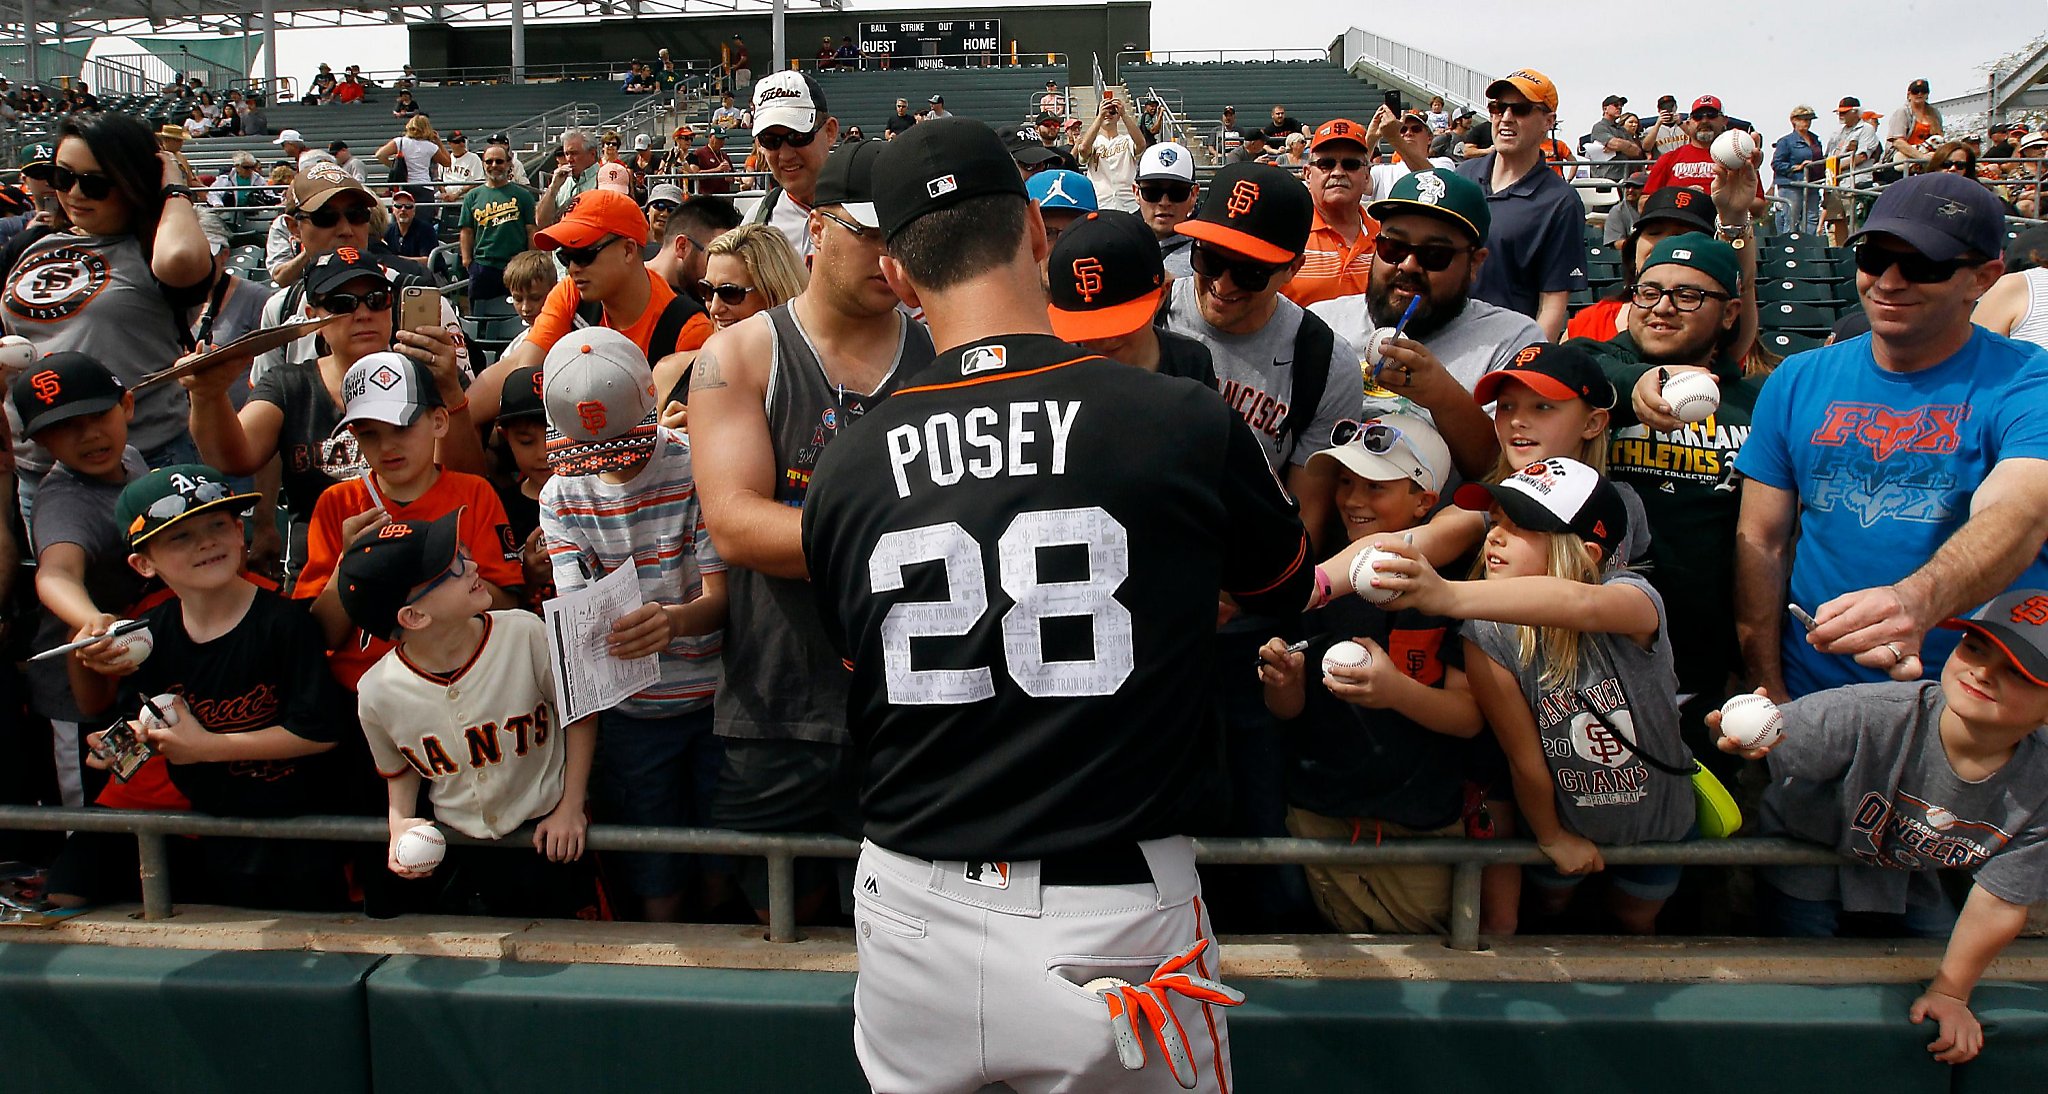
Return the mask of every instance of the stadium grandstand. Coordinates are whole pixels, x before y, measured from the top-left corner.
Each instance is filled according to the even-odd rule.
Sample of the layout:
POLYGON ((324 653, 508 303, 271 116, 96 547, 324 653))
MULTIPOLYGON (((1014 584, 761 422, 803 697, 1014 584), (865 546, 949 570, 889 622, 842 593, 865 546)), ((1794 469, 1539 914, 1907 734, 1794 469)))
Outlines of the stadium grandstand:
MULTIPOLYGON (((573 1082, 700 1091, 1453 1089, 2031 1091, 2048 1070, 2048 676, 2048 291, 2048 39, 1997 60, 1978 92, 1790 107, 1790 128, 1726 117, 1719 98, 1612 100, 1587 132, 1568 132, 1541 71, 1489 72, 1356 26, 1299 50, 1155 50, 1152 2, 850 11, 838 0, 398 0, 0 0, 0 354, 10 449, 0 555, 0 1058, 35 1091, 541 1092, 573 1082), (882 535, 862 586, 822 609, 831 521, 964 478, 943 468, 949 426, 1014 467, 1039 440, 986 441, 974 410, 888 431, 892 462, 852 507, 839 460, 904 402, 1035 383, 1095 354, 1181 377, 1113 426, 1130 458, 959 486, 956 517, 882 535), (1222 515, 1218 544, 1283 526, 1308 607, 1267 616, 1258 593, 1150 604, 1138 576, 1184 575, 1122 511, 1059 503, 1115 525, 992 547, 965 528, 1027 478, 1222 515), (1005 232, 1013 162, 1038 204, 1050 259, 974 250, 1068 346, 1042 371, 1006 364, 1044 346, 976 333, 916 280, 957 188, 1005 232), (1203 381, 1275 511, 1148 480, 1203 381), (1101 831, 1022 861, 900 853, 888 839, 940 829, 1039 836, 1099 807, 1101 831), (278 34, 399 24, 407 52, 279 71, 278 34), (1086 934, 1062 889, 1179 920, 1147 945, 1086 934), (1084 704, 1152 680, 1188 725, 1110 719, 1084 704), (890 179, 906 140, 956 173, 890 179), (1001 932, 1028 919, 1044 954, 1001 932)), ((987 406, 1058 420, 1052 394, 987 406)), ((1234 476, 1234 463, 1175 446, 1172 460, 1234 476)))

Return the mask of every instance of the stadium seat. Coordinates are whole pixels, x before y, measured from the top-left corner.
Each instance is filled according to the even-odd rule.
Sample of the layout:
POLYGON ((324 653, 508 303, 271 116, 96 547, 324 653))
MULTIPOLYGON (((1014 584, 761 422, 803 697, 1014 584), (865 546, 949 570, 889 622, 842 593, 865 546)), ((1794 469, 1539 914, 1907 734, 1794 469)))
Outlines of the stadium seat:
POLYGON ((1760 335, 1760 341, 1763 346, 1772 352, 1783 356, 1818 348, 1824 345, 1824 338, 1788 331, 1767 331, 1760 335))
POLYGON ((1616 249, 1597 242, 1589 242, 1586 251, 1586 260, 1591 265, 1611 265, 1619 268, 1622 262, 1620 254, 1616 249))
POLYGON ((1788 301, 1759 303, 1759 324, 1762 330, 1825 333, 1832 329, 1835 317, 1828 309, 1810 304, 1788 301))
POLYGON ((1591 305, 1597 299, 1592 289, 1573 289, 1568 297, 1568 307, 1575 309, 1591 305))
POLYGON ((1833 283, 1842 279, 1832 260, 1824 254, 1795 256, 1780 253, 1771 256, 1760 263, 1758 274, 1760 279, 1813 281, 1833 283))
POLYGON ((469 316, 478 319, 500 318, 516 315, 509 297, 474 297, 469 300, 469 316))
POLYGON ((1779 279, 1770 281, 1760 281, 1758 288, 1758 298, 1760 302, 1802 302, 1820 304, 1827 304, 1835 299, 1828 286, 1817 282, 1779 279))

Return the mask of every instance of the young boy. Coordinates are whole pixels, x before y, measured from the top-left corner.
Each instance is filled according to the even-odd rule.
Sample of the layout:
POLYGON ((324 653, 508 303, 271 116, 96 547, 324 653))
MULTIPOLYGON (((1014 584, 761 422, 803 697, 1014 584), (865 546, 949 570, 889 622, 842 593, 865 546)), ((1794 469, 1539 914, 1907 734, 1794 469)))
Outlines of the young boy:
MULTIPOLYGON (((541 491, 541 519, 557 588, 568 593, 624 565, 636 568, 644 605, 615 622, 609 641, 612 656, 627 659, 659 654, 660 680, 599 718, 607 760, 600 778, 610 812, 623 824, 701 826, 721 757, 711 718, 726 607, 724 565, 712 546, 696 499, 687 438, 656 424, 657 397, 650 366, 636 344, 618 331, 596 327, 573 331, 551 349, 543 365, 544 398, 549 425, 548 460, 554 472, 541 491)), ((681 855, 621 855, 624 878, 648 920, 671 921, 681 917, 686 861, 681 855)), ((716 902, 718 885, 706 884, 705 901, 716 902)))
POLYGON ((460 546, 460 513, 449 513, 429 522, 394 521, 354 542, 340 561, 334 583, 350 620, 363 632, 397 643, 359 681, 358 713, 374 761, 387 782, 389 833, 387 867, 403 878, 424 878, 438 871, 408 869, 395 854, 400 836, 416 825, 422 779, 438 823, 470 837, 499 841, 530 820, 539 821, 532 845, 541 857, 465 846, 450 847, 431 910, 449 914, 599 918, 594 868, 583 858, 586 792, 595 750, 595 716, 562 726, 556 704, 545 627, 537 616, 521 611, 489 611, 491 595, 478 566, 460 546))
MULTIPOLYGON (((530 331, 559 277, 552 253, 544 250, 529 250, 516 255, 508 262, 503 275, 509 298, 517 315, 530 331)), ((524 342, 528 332, 522 331, 506 346, 506 355, 524 342)))
MULTIPOLYGON (((96 622, 109 627, 145 592, 146 582, 128 563, 128 544, 111 515, 123 486, 148 472, 140 452, 127 444, 128 426, 134 414, 133 396, 103 364, 84 354, 66 352, 45 357, 23 372, 12 386, 11 399, 25 435, 49 450, 55 465, 43 482, 33 514, 31 541, 36 557, 36 593, 45 611, 36 628, 35 649, 51 648, 96 622)), ((75 807, 85 800, 79 733, 82 715, 72 694, 64 661, 31 662, 28 674, 34 711, 51 721, 58 785, 63 803, 75 807)))
MULTIPOLYGON (((1984 1033, 1967 1000, 1986 968, 2024 926, 2029 905, 2048 896, 2048 738, 2039 731, 2048 723, 2048 590, 2016 588, 1970 615, 1940 624, 1965 635, 1936 680, 1861 684, 1815 693, 1783 706, 1784 736, 1773 747, 1744 751, 1720 737, 1719 747, 1755 759, 1767 756, 1771 778, 1759 811, 1762 831, 1820 842, 1865 865, 1765 868, 1758 896, 1765 923, 1790 936, 1833 937, 1846 912, 1888 932, 1949 939, 1939 972, 1908 1012, 1913 1023, 1935 1018, 1940 1033, 1928 1047, 1938 1061, 1963 1064, 1981 1051, 1984 1033), (1974 881, 1959 917, 1932 870, 1966 869, 1974 881)), ((1718 733, 1719 712, 1707 719, 1718 733)))
MULTIPOLYGON (((176 597, 142 613, 155 647, 139 667, 123 663, 112 639, 75 652, 69 670, 81 711, 97 715, 115 706, 125 688, 124 711, 153 696, 166 717, 129 723, 169 763, 170 778, 198 812, 237 817, 279 817, 334 812, 341 773, 330 755, 347 725, 339 692, 320 662, 323 645, 314 622, 282 597, 251 582, 244 572, 244 514, 258 496, 232 493, 223 474, 195 463, 156 470, 126 486, 118 498, 113 517, 131 544, 130 564, 145 578, 161 579, 176 597)), ((174 854, 192 856, 173 870, 179 900, 278 909, 339 908, 346 896, 338 844, 208 837, 196 843, 173 839, 174 854)), ((136 879, 133 840, 123 835, 95 841, 78 835, 53 870, 50 889, 75 903, 134 894, 136 879)), ((105 633, 105 625, 94 621, 78 637, 105 633)), ((102 746, 103 731, 88 736, 88 748, 102 746)))
POLYGON ((542 365, 532 365, 515 370, 506 377, 496 428, 502 451, 501 472, 494 482, 516 540, 522 544, 520 555, 527 590, 526 605, 534 610, 554 593, 553 579, 540 523, 538 499, 542 487, 552 475, 546 456, 547 424, 542 389, 542 365))
POLYGON ((480 567, 496 609, 516 606, 522 580, 518 549, 502 507, 488 481, 480 476, 444 470, 434 462, 436 443, 450 428, 449 416, 428 367, 398 353, 382 352, 367 355, 350 368, 343 381, 344 415, 336 430, 350 430, 369 470, 322 493, 315 506, 308 533, 307 562, 293 589, 293 598, 309 600, 331 648, 330 667, 343 686, 353 691, 360 676, 390 649, 390 642, 353 628, 329 580, 344 546, 391 520, 423 521, 461 511, 462 542, 480 567))
MULTIPOLYGON (((1298 653, 1276 637, 1259 652, 1267 707, 1281 722, 1288 745, 1288 832, 1297 837, 1355 840, 1416 836, 1456 838, 1472 834, 1479 798, 1470 792, 1474 749, 1470 741, 1484 729, 1477 705, 1466 688, 1456 621, 1405 609, 1388 613, 1357 597, 1343 597, 1307 616, 1305 629, 1319 633, 1298 653), (1321 660, 1333 643, 1349 639, 1367 648, 1367 663, 1320 673, 1321 660)), ((1332 447, 1312 455, 1310 465, 1327 460, 1336 476, 1335 506, 1350 540, 1409 530, 1423 522, 1435 506, 1452 464, 1447 445, 1427 421, 1411 415, 1388 414, 1363 423, 1341 423, 1332 447)), ((1325 919, 1340 932, 1447 933, 1451 870, 1438 865, 1306 868, 1312 896, 1325 919)))

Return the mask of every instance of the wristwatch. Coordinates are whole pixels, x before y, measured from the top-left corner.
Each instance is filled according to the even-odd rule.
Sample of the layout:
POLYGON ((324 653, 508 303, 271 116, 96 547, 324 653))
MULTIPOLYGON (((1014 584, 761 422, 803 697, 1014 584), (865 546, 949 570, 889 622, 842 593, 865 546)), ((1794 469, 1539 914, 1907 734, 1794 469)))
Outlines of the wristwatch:
POLYGON ((160 192, 161 199, 166 201, 174 197, 183 197, 189 202, 196 202, 190 188, 181 184, 172 184, 163 186, 160 192))
POLYGON ((1717 215, 1715 223, 1717 237, 1729 243, 1732 248, 1738 251, 1744 249, 1748 244, 1753 222, 1746 222, 1739 226, 1731 226, 1720 220, 1717 215))

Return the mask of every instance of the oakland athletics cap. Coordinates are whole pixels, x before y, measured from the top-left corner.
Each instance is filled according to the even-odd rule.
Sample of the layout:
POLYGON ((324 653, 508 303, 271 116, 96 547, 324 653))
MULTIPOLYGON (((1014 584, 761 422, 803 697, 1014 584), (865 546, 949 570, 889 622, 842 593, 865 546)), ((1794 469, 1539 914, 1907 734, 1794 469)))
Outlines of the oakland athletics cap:
POLYGON ((1175 226, 1177 233, 1245 255, 1253 260, 1275 264, 1291 262, 1302 252, 1310 232, 1314 215, 1311 197, 1299 180, 1276 166, 1253 162, 1231 163, 1218 172, 1204 194, 1194 217, 1175 226))
POLYGON ((222 473, 201 464, 183 464, 157 469, 126 485, 116 500, 115 525, 123 531, 131 547, 140 547, 151 537, 183 520, 212 511, 226 510, 242 516, 261 498, 257 493, 234 493, 222 473))
POLYGON ((98 360, 83 353, 66 351, 48 355, 23 372, 13 383, 11 397, 16 411, 23 423, 23 436, 32 437, 47 427, 75 418, 102 413, 120 404, 126 392, 124 385, 98 360))
POLYGON ((1942 628, 1959 630, 1979 635, 1999 647, 2021 673, 2037 686, 2048 687, 2048 590, 2019 588, 2000 595, 1969 615, 1949 619, 1939 624, 1942 628))
POLYGON ((1069 342, 1122 337, 1152 322, 1167 281, 1156 237, 1138 216, 1112 209, 1088 214, 1064 229, 1048 259, 1049 315, 1055 334, 1069 342))
POLYGON ((985 124, 964 118, 945 118, 918 123, 893 140, 884 143, 873 173, 874 199, 881 227, 890 238, 917 219, 975 197, 1004 194, 1028 200, 1025 184, 999 136, 985 124))
POLYGON ((347 546, 336 566, 337 595, 351 622, 367 634, 389 640, 398 630, 396 615, 414 597, 413 590, 450 571, 460 547, 460 521, 464 510, 459 508, 430 521, 395 520, 367 532, 347 546))
POLYGON ((1386 198, 1370 203, 1366 214, 1378 221, 1406 213, 1419 213, 1447 221, 1467 233, 1475 244, 1485 244, 1492 220, 1486 197, 1479 185, 1449 169, 1431 168, 1405 175, 1391 187, 1386 198))
POLYGON ((1497 503, 1516 525, 1535 531, 1573 533, 1602 547, 1604 557, 1612 562, 1627 530, 1627 510, 1616 487, 1592 467, 1570 458, 1552 458, 1528 466, 1496 484, 1467 483, 1455 492, 1455 504, 1461 508, 1483 512, 1497 503))
POLYGON ((636 343, 611 328, 591 327, 570 332, 553 346, 542 365, 542 395, 548 421, 547 459, 554 474, 569 476, 586 475, 628 467, 654 450, 658 439, 658 398, 649 364, 636 343))

